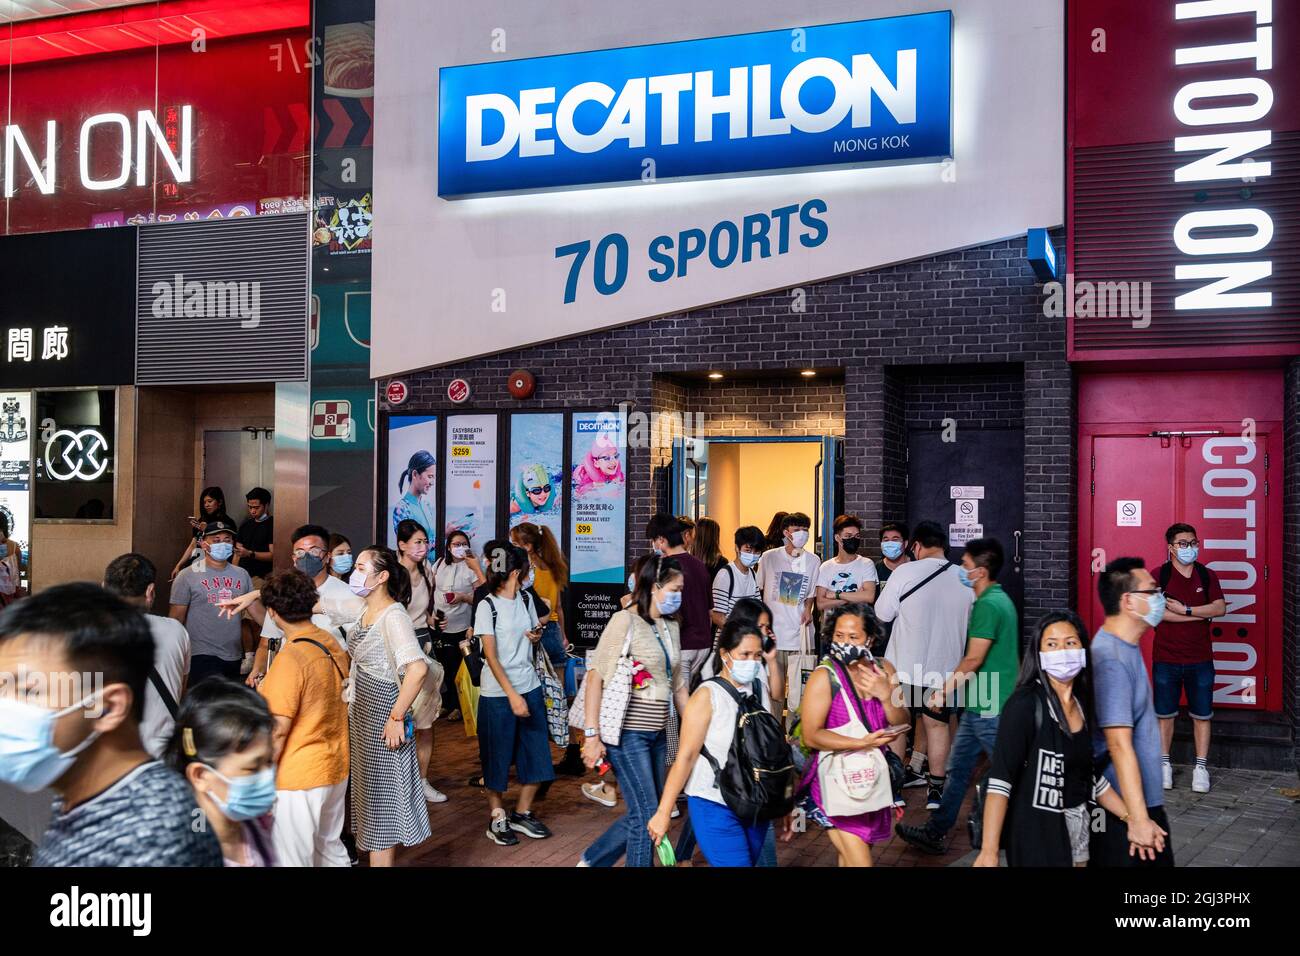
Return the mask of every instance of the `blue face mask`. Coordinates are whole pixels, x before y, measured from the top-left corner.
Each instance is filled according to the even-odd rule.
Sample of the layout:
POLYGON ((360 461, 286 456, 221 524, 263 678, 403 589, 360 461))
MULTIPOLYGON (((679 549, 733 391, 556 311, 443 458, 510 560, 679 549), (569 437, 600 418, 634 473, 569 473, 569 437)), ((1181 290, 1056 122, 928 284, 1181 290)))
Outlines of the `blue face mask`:
POLYGON ((733 678, 738 683, 747 684, 759 678, 763 662, 755 660, 733 660, 726 662, 733 678))
POLYGON ((228 798, 223 802, 214 792, 208 794, 227 819, 238 822, 255 819, 269 813, 276 801, 275 767, 268 767, 254 774, 233 779, 227 778, 210 766, 205 764, 208 768, 228 785, 228 798))
POLYGON ((902 556, 903 550, 903 542, 887 541, 881 544, 882 555, 890 560, 897 560, 902 556))
POLYGON ((334 556, 331 560, 331 566, 334 572, 341 575, 346 574, 351 570, 353 562, 352 554, 340 554, 334 556))
POLYGON ((679 591, 664 592, 662 599, 657 602, 657 607, 662 615, 670 615, 675 613, 680 609, 682 602, 682 593, 679 591))
POLYGON ((1198 557, 1199 551, 1198 547, 1192 546, 1193 547, 1177 548, 1176 552, 1178 560, 1185 565, 1189 565, 1194 563, 1198 557))
POLYGON ((227 542, 218 542, 209 545, 209 556, 216 561, 229 561, 233 555, 234 548, 233 543, 227 542))
POLYGON ((1149 608, 1146 614, 1142 615, 1143 620, 1151 627, 1156 627, 1161 621, 1163 617, 1166 605, 1166 596, 1162 593, 1148 595, 1144 595, 1148 601, 1149 608))
POLYGON ((749 552, 740 552, 739 557, 742 565, 747 568, 754 566, 760 560, 760 554, 749 552))
POLYGON ((92 744, 99 736, 99 731, 95 731, 73 749, 63 753, 53 743, 55 722, 61 717, 85 706, 97 695, 92 695, 61 711, 52 711, 17 700, 0 700, 0 780, 26 793, 35 793, 53 784, 74 764, 76 756, 92 744))
POLYGON ((959 580, 965 587, 973 589, 974 583, 965 567, 961 565, 955 565, 956 570, 959 580))

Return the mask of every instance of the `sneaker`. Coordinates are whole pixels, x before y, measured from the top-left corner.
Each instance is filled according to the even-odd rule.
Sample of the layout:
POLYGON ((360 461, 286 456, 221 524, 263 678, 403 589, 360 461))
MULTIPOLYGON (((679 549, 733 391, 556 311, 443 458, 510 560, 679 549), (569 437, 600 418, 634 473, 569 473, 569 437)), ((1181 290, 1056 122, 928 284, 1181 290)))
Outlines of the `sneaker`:
POLYGON ((616 806, 617 802, 617 798, 611 795, 602 783, 583 783, 581 786, 581 791, 587 798, 604 806, 612 808, 616 806))
POLYGON ((904 780, 902 786, 905 789, 918 787, 927 785, 928 779, 926 773, 918 773, 909 766, 906 768, 904 780))
POLYGON ((1172 764, 1168 762, 1162 762, 1162 783, 1164 791, 1173 789, 1173 777, 1172 764))
POLYGON ((670 819, 676 819, 680 817, 680 808, 674 807, 670 815, 670 819))
POLYGON ((935 811, 940 808, 944 790, 942 785, 935 786, 931 785, 927 789, 926 809, 930 811, 935 811))
POLYGON ((552 836, 552 832, 530 812, 524 813, 511 813, 509 817, 509 828, 534 839, 544 839, 552 836))
POLYGON ((486 833, 487 837, 499 846, 513 846, 519 844, 519 839, 512 830, 509 819, 503 810, 494 813, 490 820, 489 828, 486 833))
POLYGON ((447 795, 441 792, 434 787, 426 780, 424 783, 424 793, 427 801, 431 803, 443 803, 448 801, 447 795))
POLYGON ((1198 765, 1193 770, 1192 791, 1198 793, 1208 793, 1211 787, 1210 778, 1207 767, 1198 765))
POLYGON ((252 672, 255 660, 255 654, 252 652, 246 652, 241 661, 240 672, 241 676, 246 676, 252 672))
POLYGON ((896 808, 906 808, 906 802, 901 792, 901 791, 894 794, 893 805, 896 808))
POLYGON ((928 826, 916 826, 899 823, 896 827, 896 832, 898 836, 911 846, 933 855, 942 855, 947 851, 944 839, 931 831, 928 826))

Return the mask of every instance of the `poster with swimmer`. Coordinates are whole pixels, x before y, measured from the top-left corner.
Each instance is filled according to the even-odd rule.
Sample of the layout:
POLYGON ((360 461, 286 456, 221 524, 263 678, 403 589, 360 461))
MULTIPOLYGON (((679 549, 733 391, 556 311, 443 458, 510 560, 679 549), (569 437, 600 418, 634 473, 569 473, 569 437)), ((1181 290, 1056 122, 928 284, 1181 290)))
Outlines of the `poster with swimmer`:
POLYGON ((575 465, 571 474, 571 522, 570 551, 571 579, 576 582, 621 584, 625 578, 624 565, 626 530, 626 484, 623 466, 626 448, 624 424, 616 412, 575 413, 572 418, 572 459, 575 465))
POLYGON ((516 414, 511 415, 509 511, 509 528, 527 522, 549 527, 558 541, 563 541, 563 491, 565 475, 563 464, 564 434, 564 417, 562 413, 516 414))
POLYGON ((473 554, 481 556, 484 547, 496 534, 497 464, 497 415, 448 416, 445 481, 445 527, 437 542, 440 548, 450 533, 459 530, 469 535, 473 554))
POLYGON ((436 539, 437 498, 436 494, 437 472, 436 452, 438 423, 436 416, 407 416, 393 415, 388 418, 388 481, 386 486, 388 506, 387 538, 389 548, 396 548, 396 526, 408 517, 422 524, 432 543, 436 539))

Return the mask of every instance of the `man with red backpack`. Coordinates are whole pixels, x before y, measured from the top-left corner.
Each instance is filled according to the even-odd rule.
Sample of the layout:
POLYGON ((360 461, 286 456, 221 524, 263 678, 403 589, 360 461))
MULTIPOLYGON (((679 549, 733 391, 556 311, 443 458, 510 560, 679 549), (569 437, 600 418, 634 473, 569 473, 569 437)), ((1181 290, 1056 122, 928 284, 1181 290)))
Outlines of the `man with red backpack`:
POLYGON ((1196 759, 1192 781, 1192 791, 1205 794, 1211 789, 1207 763, 1210 743, 1214 673, 1211 620, 1227 613, 1226 601, 1215 571, 1198 562, 1199 543, 1194 526, 1178 522, 1165 531, 1168 559, 1155 573, 1156 581, 1167 598, 1164 614, 1155 630, 1152 675, 1154 709, 1160 725, 1162 744, 1162 780, 1165 791, 1173 788, 1173 776, 1170 749, 1182 694, 1186 693, 1189 714, 1193 724, 1196 759))

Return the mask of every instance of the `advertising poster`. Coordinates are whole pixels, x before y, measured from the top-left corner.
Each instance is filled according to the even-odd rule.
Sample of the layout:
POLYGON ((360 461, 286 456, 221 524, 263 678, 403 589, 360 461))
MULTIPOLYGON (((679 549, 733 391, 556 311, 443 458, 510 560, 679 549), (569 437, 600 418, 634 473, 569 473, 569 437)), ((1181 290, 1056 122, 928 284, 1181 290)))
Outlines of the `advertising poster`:
POLYGON ((516 414, 511 417, 509 480, 509 524, 511 528, 526 522, 548 527, 559 541, 563 541, 563 494, 565 479, 563 460, 564 436, 564 414, 516 414))
POLYGON ((482 555, 484 545, 496 535, 497 416, 489 414, 453 416, 448 417, 446 460, 446 532, 463 531, 469 535, 473 554, 482 555))
POLYGON ((0 396, 0 513, 7 523, 9 540, 14 543, 26 547, 30 541, 31 438, 30 432, 31 412, 31 392, 2 392, 0 396))
POLYGON ((625 528, 626 524, 626 485, 623 463, 626 442, 622 421, 614 412, 578 413, 573 416, 572 456, 575 464, 571 476, 572 505, 570 546, 571 578, 576 583, 584 582, 618 584, 624 581, 625 528))
POLYGON ((437 416, 395 416, 388 419, 388 480, 386 489, 389 519, 387 527, 388 547, 396 549, 396 526, 407 517, 417 521, 425 528, 431 542, 436 541, 437 416))

